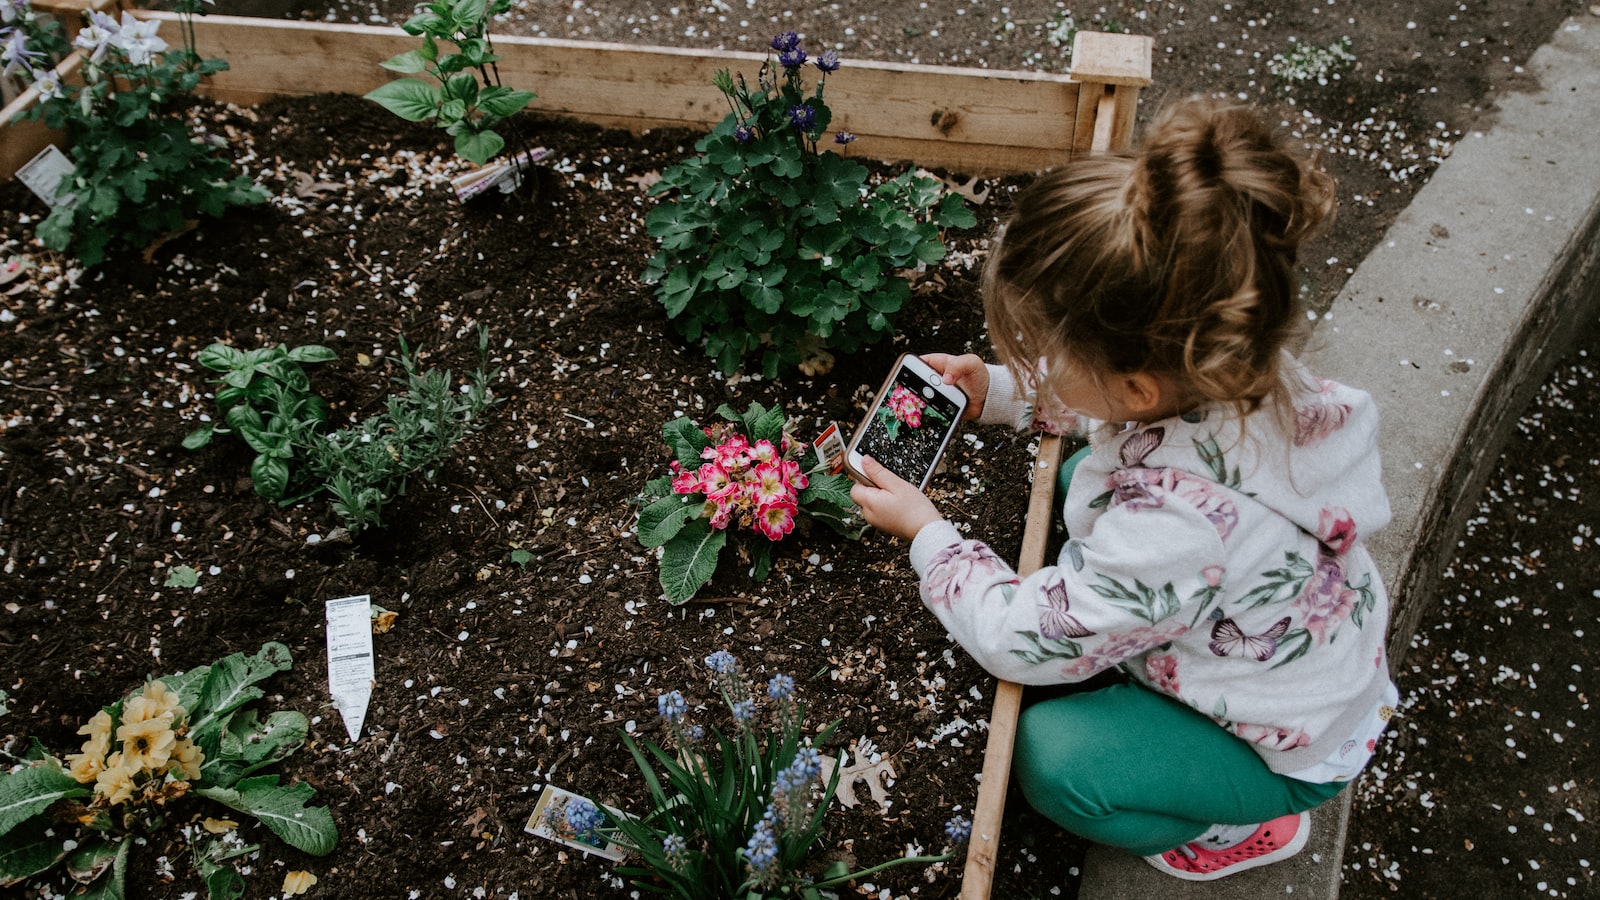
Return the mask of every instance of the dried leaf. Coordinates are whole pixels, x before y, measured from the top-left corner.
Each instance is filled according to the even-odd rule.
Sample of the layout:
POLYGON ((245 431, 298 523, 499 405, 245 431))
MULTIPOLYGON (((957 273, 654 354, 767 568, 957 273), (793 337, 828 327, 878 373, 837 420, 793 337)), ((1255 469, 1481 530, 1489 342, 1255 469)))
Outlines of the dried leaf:
POLYGON ((303 894, 318 882, 318 878, 312 873, 302 870, 286 873, 284 880, 281 893, 286 896, 303 894))
POLYGON ((219 819, 212 817, 206 817, 201 823, 203 828, 208 832, 212 834, 223 834, 238 828, 238 822, 228 819, 219 819))

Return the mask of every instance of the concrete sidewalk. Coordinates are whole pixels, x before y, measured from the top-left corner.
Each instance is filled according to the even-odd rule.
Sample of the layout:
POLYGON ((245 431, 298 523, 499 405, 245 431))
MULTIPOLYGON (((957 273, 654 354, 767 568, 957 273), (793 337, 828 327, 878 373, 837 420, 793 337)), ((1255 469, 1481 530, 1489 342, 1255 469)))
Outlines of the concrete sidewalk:
MULTIPOLYGON (((1369 390, 1382 408, 1384 475, 1395 513, 1393 523, 1369 542, 1396 605, 1390 647, 1397 668, 1515 420, 1584 322, 1600 310, 1600 90, 1600 16, 1569 18, 1525 66, 1537 89, 1496 97, 1498 110, 1487 130, 1464 137, 1348 283, 1312 339, 1311 366, 1319 374, 1369 390)), ((1346 795, 1315 812, 1309 848, 1293 860, 1208 883, 1184 882, 1165 876, 1127 854, 1098 847, 1090 849, 1079 893, 1081 900, 1149 900, 1153 898, 1338 897, 1350 810, 1346 795)))

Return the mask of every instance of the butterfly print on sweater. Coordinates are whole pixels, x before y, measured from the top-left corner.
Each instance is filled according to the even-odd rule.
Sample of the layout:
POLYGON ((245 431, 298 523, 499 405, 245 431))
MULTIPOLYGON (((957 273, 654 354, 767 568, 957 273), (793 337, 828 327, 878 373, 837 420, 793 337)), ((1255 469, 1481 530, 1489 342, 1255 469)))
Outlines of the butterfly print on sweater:
POLYGON ((1278 642, 1288 631, 1291 619, 1286 615, 1260 635, 1249 635, 1231 618, 1222 618, 1213 625, 1209 648, 1214 655, 1224 657, 1248 654, 1261 663, 1271 659, 1277 650, 1278 642))

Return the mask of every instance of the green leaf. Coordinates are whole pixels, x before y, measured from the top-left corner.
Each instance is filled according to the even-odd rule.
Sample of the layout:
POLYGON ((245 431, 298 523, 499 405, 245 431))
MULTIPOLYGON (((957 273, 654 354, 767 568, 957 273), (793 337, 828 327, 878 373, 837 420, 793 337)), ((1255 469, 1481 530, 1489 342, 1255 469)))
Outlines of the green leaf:
POLYGON ((305 743, 309 728, 307 718, 296 710, 273 712, 264 723, 259 720, 254 710, 245 710, 231 717, 221 736, 216 756, 208 756, 202 764, 202 779, 206 784, 221 787, 231 787, 242 778, 290 756, 305 743))
POLYGON ((193 567, 186 565, 178 565, 169 569, 167 577, 164 582, 164 587, 192 588, 198 585, 198 573, 193 567))
POLYGON ((251 468, 251 476, 256 492, 263 497, 270 500, 278 500, 283 498, 287 491, 290 472, 289 467, 285 460, 269 453, 259 454, 253 461, 251 468))
POLYGON ((701 453, 710 446, 710 439, 705 433, 703 429, 685 415, 668 421, 662 427, 663 437, 679 463, 685 468, 698 468, 702 461, 701 453))
POLYGON ((674 605, 680 605, 688 601, 714 574, 719 554, 728 539, 726 531, 712 529, 706 519, 698 519, 691 522, 665 545, 661 562, 660 581, 668 601, 674 605))
POLYGON ((221 342, 211 344, 198 353, 196 359, 202 365, 215 371, 226 372, 240 366, 242 362, 242 353, 234 348, 221 342))
POLYGON ((389 82, 365 94, 364 98, 375 102, 407 121, 422 121, 437 115, 442 101, 438 89, 419 80, 407 78, 389 82))
POLYGON ((198 787, 194 792, 258 819, 284 841, 299 850, 319 857, 331 852, 337 842, 337 830, 329 810, 324 807, 308 807, 304 804, 317 793, 310 785, 303 783, 281 786, 277 774, 240 780, 233 788, 198 787))
POLYGON ((847 510, 855 506, 850 494, 853 483, 848 476, 841 474, 824 473, 811 475, 806 488, 801 491, 799 496, 802 506, 815 502, 821 502, 833 504, 847 510))
POLYGON ((49 817, 35 816, 7 833, 4 841, 0 841, 0 887, 11 887, 30 877, 46 871, 66 857, 61 835, 52 833, 49 817))
POLYGON ((486 113, 503 119, 522 111, 537 95, 529 91, 513 89, 501 86, 495 86, 483 90, 478 97, 478 107, 486 113))
POLYGON ((703 504, 687 502, 687 496, 674 494, 660 499, 641 509, 636 532, 642 545, 651 548, 662 546, 679 533, 687 522, 701 513, 703 504))
POLYGON ((336 361, 338 357, 336 352, 326 346, 318 345, 302 345, 290 349, 287 354, 288 358, 298 363, 319 363, 336 361))
POLYGON ((185 449, 193 451, 205 447, 213 437, 216 427, 214 423, 206 423, 189 434, 182 440, 182 445, 185 449))
POLYGON ((486 130, 475 132, 463 132, 455 136, 455 152, 463 158, 481 167, 502 150, 505 144, 504 138, 493 131, 486 130))
POLYGON ((127 860, 131 842, 123 840, 116 844, 115 855, 110 861, 110 871, 103 875, 86 889, 74 896, 80 900, 124 900, 126 894, 125 889, 127 860))
POLYGON ((197 737, 210 730, 221 730, 229 713, 246 703, 262 696, 264 692, 253 685, 279 672, 288 670, 293 663, 288 648, 279 642, 266 642, 254 656, 237 653, 229 655, 207 667, 198 667, 178 679, 181 689, 169 683, 168 687, 179 692, 183 707, 190 712, 190 733, 197 737), (203 681, 199 674, 204 669, 203 681))
POLYGON ((52 760, 42 764, 30 766, 0 777, 0 836, 5 834, 59 800, 89 796, 91 792, 60 768, 59 764, 52 760))
POLYGON ((65 868, 71 878, 81 884, 87 884, 101 877, 114 863, 119 853, 119 846, 99 837, 90 837, 68 855, 65 868))
POLYGON ((380 63, 382 68, 406 75, 424 73, 427 69, 427 65, 431 60, 420 50, 415 49, 394 56, 380 63))

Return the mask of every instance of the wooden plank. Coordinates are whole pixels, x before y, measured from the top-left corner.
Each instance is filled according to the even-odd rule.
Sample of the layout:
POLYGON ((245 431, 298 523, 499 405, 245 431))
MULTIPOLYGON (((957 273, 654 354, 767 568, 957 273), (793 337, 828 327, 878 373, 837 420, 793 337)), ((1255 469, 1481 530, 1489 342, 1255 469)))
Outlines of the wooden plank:
MULTIPOLYGON (((48 128, 38 120, 17 120, 18 116, 38 103, 39 95, 35 88, 29 87, 0 111, 0 151, 0 178, 9 179, 24 165, 49 144, 65 147, 65 135, 63 131, 48 128)), ((82 56, 75 50, 55 68, 64 81, 77 81, 82 56)))
MULTIPOLYGON (((860 139, 849 152, 891 162, 904 161, 984 176, 1033 171, 1067 162, 1079 135, 1082 81, 1069 75, 846 60, 846 69, 829 80, 828 95, 838 129, 853 131, 860 139)), ((723 52, 507 36, 494 39, 503 83, 539 93, 531 109, 639 132, 673 126, 705 131, 726 113, 726 103, 712 85, 713 74, 726 67, 754 79, 766 54, 734 51, 723 52)), ((392 74, 377 65, 383 60, 420 44, 395 26, 365 26, 207 15, 193 20, 199 54, 228 60, 231 69, 210 79, 201 92, 223 101, 250 104, 270 98, 333 91, 362 94, 390 80, 392 74)), ((1101 35, 1105 42, 1087 41, 1093 65, 1119 79, 1133 78, 1128 60, 1145 53, 1144 70, 1148 74, 1148 40, 1126 35, 1101 35), (1104 47, 1123 46, 1120 57, 1104 47)), ((164 32, 178 29, 176 13, 139 10, 138 17, 172 23, 164 32)), ((104 4, 115 0, 56 0, 57 4, 104 4)))
POLYGON ((1079 81, 1146 88, 1152 83, 1151 62, 1153 39, 1147 36, 1081 31, 1074 36, 1072 56, 1072 76, 1079 81))
MULTIPOLYGON (((990 716, 979 795, 974 807, 972 831, 962 881, 961 900, 988 900, 991 891, 1013 754, 1016 725, 1021 707, 1022 685, 999 679, 990 716)), ((1033 480, 1017 572, 1024 577, 1040 568, 1043 563, 1056 511, 1054 498, 1057 474, 1062 458, 1063 439, 1052 435, 1042 437, 1034 467, 1033 480)))

